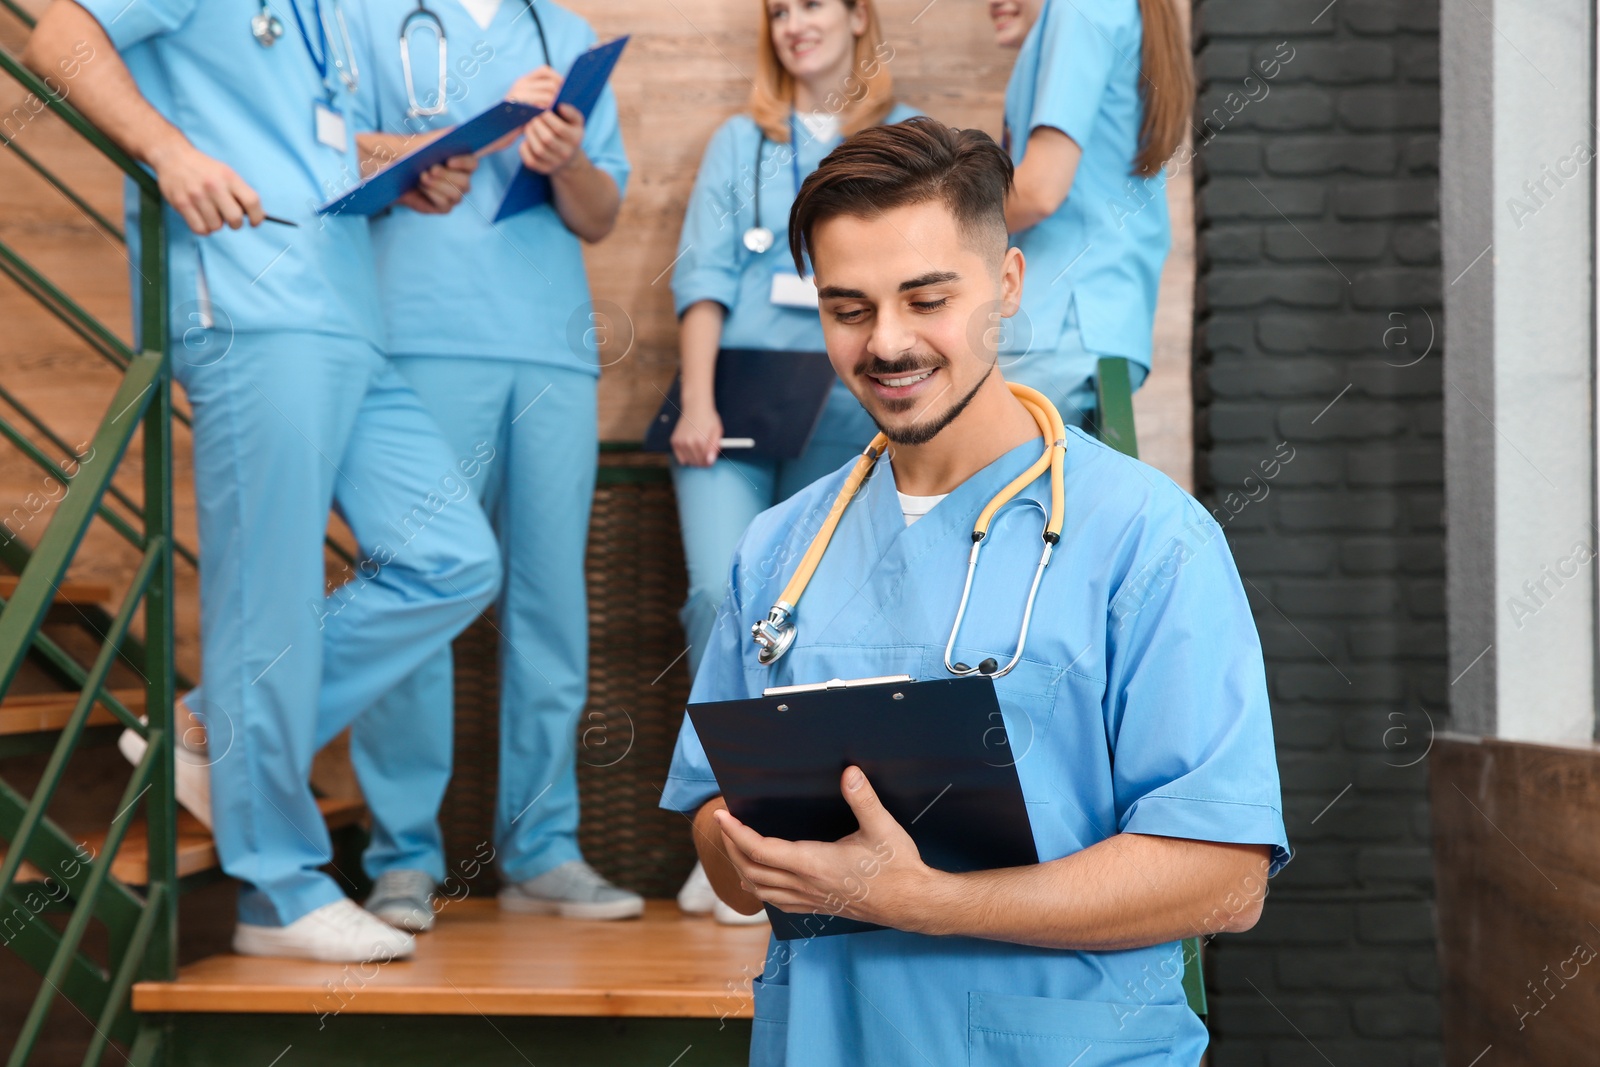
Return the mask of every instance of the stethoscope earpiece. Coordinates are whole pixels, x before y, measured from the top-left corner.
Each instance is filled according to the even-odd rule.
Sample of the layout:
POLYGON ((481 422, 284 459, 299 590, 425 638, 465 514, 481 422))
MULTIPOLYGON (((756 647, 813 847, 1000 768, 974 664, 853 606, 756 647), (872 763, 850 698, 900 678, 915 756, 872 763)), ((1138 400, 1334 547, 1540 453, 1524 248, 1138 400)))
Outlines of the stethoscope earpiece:
MULTIPOLYGON (((404 85, 408 101, 407 118, 430 117, 442 114, 447 110, 448 68, 448 46, 447 35, 442 18, 427 6, 426 0, 417 0, 417 6, 403 17, 399 34, 399 47, 404 85), (437 38, 438 60, 438 77, 435 103, 426 106, 418 99, 411 61, 410 40, 413 28, 418 21, 429 23, 437 38)), ((532 17, 547 67, 553 63, 546 33, 534 0, 524 0, 528 12, 532 17)))

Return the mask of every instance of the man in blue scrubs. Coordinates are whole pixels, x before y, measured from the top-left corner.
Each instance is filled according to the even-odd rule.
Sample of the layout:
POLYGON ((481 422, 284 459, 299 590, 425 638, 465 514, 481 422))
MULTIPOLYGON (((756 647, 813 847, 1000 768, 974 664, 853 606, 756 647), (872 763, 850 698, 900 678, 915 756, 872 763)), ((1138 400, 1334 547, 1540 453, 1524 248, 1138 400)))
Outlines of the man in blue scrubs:
MULTIPOLYGON (((458 452, 490 447, 498 458, 465 483, 491 516, 507 568, 496 617, 500 640, 500 761, 493 845, 502 879, 501 907, 587 919, 621 919, 642 913, 643 898, 610 884, 584 862, 577 844, 576 725, 586 698, 588 630, 584 563, 597 457, 597 333, 622 326, 591 304, 581 244, 605 238, 615 222, 629 173, 613 93, 607 88, 588 122, 571 105, 537 115, 511 146, 485 155, 462 206, 446 216, 397 211, 374 220, 373 233, 388 351, 458 452), (526 169, 548 178, 551 200, 496 224, 492 220, 510 182, 526 169)), ((367 43, 378 136, 422 136, 457 125, 508 96, 549 109, 575 59, 597 42, 585 20, 549 0, 431 0, 428 9, 441 21, 448 53, 441 71, 436 23, 411 18, 409 81, 395 43, 403 21, 418 10, 414 0, 355 0, 349 11, 357 38, 367 43)), ((442 647, 352 732, 352 759, 374 815, 373 842, 364 863, 376 883, 367 908, 403 929, 426 930, 433 924, 432 893, 446 871, 437 813, 451 773, 453 695, 451 651, 442 647)))
MULTIPOLYGON (((861 828, 837 843, 765 839, 728 814, 698 738, 685 722, 662 805, 694 815, 698 852, 722 899, 748 913, 765 901, 790 912, 839 913, 890 929, 772 944, 755 992, 752 1064, 830 1067, 869 1062, 1097 1067, 1136 1062, 1197 1064, 1206 1044, 1205 1028, 1186 1006, 1180 938, 1251 927, 1260 912, 1268 875, 1288 860, 1261 649, 1225 538, 1200 505, 1158 472, 1068 429, 1064 529, 1041 585, 1025 656, 995 683, 1041 863, 1036 866, 953 875, 930 868, 856 768, 845 769, 840 787, 861 828)), ((693 689, 693 702, 759 697, 764 687, 896 674, 949 678, 943 662, 979 511, 1042 453, 1039 429, 999 374, 980 325, 993 307, 1015 314, 1026 268, 1022 252, 1007 247, 1004 207, 1013 167, 988 136, 919 119, 854 135, 806 182, 791 218, 791 247, 812 257, 831 362, 892 443, 845 512, 797 611, 798 640, 774 666, 760 664, 751 634, 787 583, 846 476, 842 469, 756 519, 735 555, 726 601, 693 689)), ((967 663, 1010 660, 1040 547, 1039 509, 1014 505, 995 518, 954 657, 967 663)), ((1050 508, 1050 477, 1041 474, 1021 495, 1050 508)))
MULTIPOLYGON (((200 539, 203 693, 187 698, 207 727, 215 836, 223 869, 243 883, 234 946, 240 953, 357 961, 406 955, 413 940, 361 910, 321 868, 331 859, 330 840, 308 782, 313 754, 398 682, 436 655, 497 593, 498 549, 478 505, 448 489, 478 457, 453 451, 384 352, 367 219, 316 216, 314 206, 349 186, 357 172, 356 145, 346 122, 364 91, 335 0, 295 0, 272 7, 247 0, 58 0, 42 17, 28 48, 29 64, 47 70, 86 41, 95 53, 74 82, 72 102, 155 174, 167 203, 175 373, 193 409, 194 472, 200 539), (326 596, 323 542, 331 505, 337 507, 359 542, 361 560, 350 582, 326 596), (295 226, 264 223, 264 212, 289 219, 295 226)), ((429 211, 448 206, 453 196, 430 197, 437 173, 405 202, 429 211)))

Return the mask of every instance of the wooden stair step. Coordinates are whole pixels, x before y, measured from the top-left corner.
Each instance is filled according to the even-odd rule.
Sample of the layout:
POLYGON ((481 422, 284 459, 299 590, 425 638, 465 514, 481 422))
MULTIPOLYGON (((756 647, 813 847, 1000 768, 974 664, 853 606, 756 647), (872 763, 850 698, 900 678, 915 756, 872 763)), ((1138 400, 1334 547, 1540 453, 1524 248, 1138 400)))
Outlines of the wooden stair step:
POLYGON ((760 975, 770 930, 766 925, 726 927, 705 916, 685 916, 672 901, 648 901, 643 919, 612 922, 589 922, 501 912, 494 900, 468 898, 443 902, 434 931, 419 937, 415 956, 407 960, 361 966, 221 955, 181 968, 175 982, 140 982, 133 989, 133 1007, 138 1012, 475 1016, 751 1018, 750 978, 760 975))
MULTIPOLYGON (((80 606, 105 606, 113 600, 113 590, 110 583, 69 579, 60 583, 55 590, 54 603, 80 606)), ((13 597, 21 577, 13 575, 0 575, 0 597, 8 601, 13 597)))
MULTIPOLYGON (((80 696, 78 692, 9 695, 0 704, 0 736, 54 731, 63 728, 80 696)), ((145 704, 145 691, 141 688, 118 688, 110 691, 134 714, 142 714, 145 704)), ((90 726, 113 725, 120 721, 99 702, 87 718, 90 726)))
MULTIPOLYGON (((180 808, 177 817, 177 874, 182 878, 219 868, 220 862, 211 832, 190 813, 180 808)), ((148 853, 148 823, 142 817, 130 825, 112 865, 112 875, 124 884, 142 886, 149 882, 148 853)), ((330 829, 338 829, 354 824, 366 811, 365 803, 359 798, 319 798, 318 805, 330 829)), ((82 841, 91 855, 100 856, 107 834, 102 831, 83 835, 82 841)), ((30 864, 24 863, 18 875, 18 881, 41 881, 43 876, 30 864)))
MULTIPOLYGON (((177 819, 177 874, 182 878, 219 868, 220 862, 212 833, 190 813, 180 807, 177 819)), ((121 882, 131 885, 148 884, 148 826, 142 819, 129 827, 112 867, 112 873, 121 882)), ((319 798, 317 803, 330 830, 343 828, 356 822, 367 810, 361 798, 319 798)), ((106 836, 103 832, 86 837, 87 844, 97 853, 106 836)))

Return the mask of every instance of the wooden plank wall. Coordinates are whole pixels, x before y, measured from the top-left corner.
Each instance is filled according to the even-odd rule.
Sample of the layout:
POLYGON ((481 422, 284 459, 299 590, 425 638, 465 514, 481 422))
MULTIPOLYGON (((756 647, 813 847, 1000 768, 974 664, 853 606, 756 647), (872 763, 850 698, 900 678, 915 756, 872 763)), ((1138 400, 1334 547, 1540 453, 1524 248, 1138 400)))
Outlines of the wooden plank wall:
MULTIPOLYGON (((623 311, 634 335, 631 351, 605 370, 601 391, 601 428, 605 439, 637 440, 675 368, 675 332, 665 272, 674 259, 679 225, 703 147, 715 127, 743 104, 753 63, 759 0, 570 0, 604 38, 630 32, 635 38, 615 77, 626 140, 635 167, 621 223, 613 236, 590 252, 588 264, 597 305, 623 311)), ((1003 91, 1012 56, 992 46, 984 5, 943 0, 882 0, 880 10, 895 55, 891 63, 901 98, 947 122, 999 132, 1003 91)), ((128 268, 122 248, 6 152, 0 152, 0 238, 17 248, 105 322, 126 334, 128 268)), ((11 285, 0 280, 0 382, 38 411, 72 444, 86 440, 102 415, 115 381, 113 372, 11 285)), ((1188 487, 1192 484, 1192 414, 1189 363, 1194 273, 1190 174, 1183 172, 1169 186, 1176 236, 1160 293, 1155 371, 1135 402, 1144 457, 1188 487)), ((16 140, 62 173, 105 215, 120 220, 121 183, 116 172, 49 115, 25 123, 16 140)), ((77 568, 79 575, 117 581, 130 573, 133 557, 109 531, 96 529, 77 568)), ((0 501, 5 511, 44 499, 42 478, 8 449, 0 454, 0 501)), ((193 570, 180 565, 181 664, 195 670, 193 570)), ((182 540, 194 544, 193 512, 187 480, 187 435, 180 433, 178 514, 182 540)), ((0 45, 19 51, 25 36, 14 18, 0 12, 0 45)), ((24 102, 16 85, 0 85, 0 116, 24 102)), ((120 480, 136 499, 140 475, 135 461, 120 480)), ((24 531, 34 541, 51 511, 48 506, 24 531)), ((44 0, 24 0, 37 11, 44 0)))
POLYGON ((1476 738, 1440 737, 1430 760, 1445 1062, 1452 1067, 1494 1063, 1497 1067, 1543 1067, 1596 1062, 1596 1020, 1600 1020, 1600 819, 1600 747, 1558 747, 1476 738))

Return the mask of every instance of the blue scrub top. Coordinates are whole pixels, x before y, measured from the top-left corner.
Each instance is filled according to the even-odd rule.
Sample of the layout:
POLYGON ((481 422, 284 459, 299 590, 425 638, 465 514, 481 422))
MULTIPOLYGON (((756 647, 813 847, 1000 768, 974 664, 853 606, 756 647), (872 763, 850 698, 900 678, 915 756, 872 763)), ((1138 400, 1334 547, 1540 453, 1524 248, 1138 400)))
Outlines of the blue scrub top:
MULTIPOLYGON (((692 192, 679 243, 679 256, 671 281, 676 312, 680 317, 689 306, 704 299, 717 302, 727 310, 721 341, 723 347, 786 351, 821 351, 825 349, 819 315, 815 309, 778 306, 771 303, 771 284, 774 273, 795 273, 788 242, 789 213, 798 192, 792 160, 798 162, 798 175, 802 182, 841 139, 818 140, 800 123, 794 124, 800 141, 797 161, 790 145, 768 141, 761 146, 762 164, 758 175, 755 155, 764 135, 752 118, 742 112, 725 121, 708 143, 692 192), (756 180, 760 180, 760 223, 773 232, 775 244, 765 253, 751 253, 743 244, 744 233, 755 225, 756 180)), ((902 103, 894 107, 885 122, 900 122, 920 113, 902 103)))
MULTIPOLYGON (((343 151, 325 146, 315 138, 314 105, 328 96, 287 1, 274 5, 287 31, 271 48, 262 47, 251 33, 251 20, 260 10, 256 0, 80 0, 118 48, 145 98, 201 151, 231 166, 260 195, 265 212, 299 222, 298 229, 270 223, 196 237, 173 209, 166 209, 174 332, 204 326, 243 331, 295 329, 358 337, 381 345, 382 335, 367 219, 317 217, 315 207, 346 190, 359 179, 352 126, 343 151)), ((334 104, 349 117, 368 85, 352 97, 329 64, 334 104)), ((137 195, 130 183, 128 201, 130 260, 137 265, 137 195)), ((342 53, 333 0, 324 0, 322 9, 334 55, 342 53)), ((299 11, 320 51, 312 0, 299 0, 299 11)))
MULTIPOLYGON (((590 295, 580 241, 563 223, 551 202, 497 223, 492 221, 510 181, 523 168, 515 144, 481 161, 467 198, 448 215, 434 216, 397 207, 372 221, 389 352, 398 355, 453 355, 523 360, 600 374, 588 311, 590 295)), ((398 45, 401 21, 417 8, 415 0, 352 0, 349 14, 368 50, 364 69, 376 90, 362 128, 391 133, 413 133, 455 126, 501 101, 519 76, 547 64, 563 74, 598 38, 583 18, 547 0, 536 2, 550 50, 548 60, 524 0, 503 0, 486 30, 455 0, 432 0, 427 7, 443 20, 449 48, 444 114, 408 119, 408 101, 398 45)), ((582 149, 624 191, 629 175, 613 91, 607 86, 586 126, 582 149)), ((415 93, 424 106, 436 104, 439 81, 438 49, 430 20, 413 22, 411 55, 415 93)))
MULTIPOLYGON (((1221 528, 1193 499, 1158 472, 1069 428, 1063 536, 1042 582, 1023 661, 995 683, 1040 859, 1068 856, 1120 832, 1272 846, 1274 874, 1288 858, 1263 659, 1249 606, 1221 528)), ((1179 943, 1115 952, 1061 951, 970 939, 880 931, 773 944, 757 992, 753 1064, 974 1063, 1106 1065, 1132 1062, 1140 1041, 1173 1051, 1172 1063, 1198 1062, 1206 1030, 1185 1005, 1179 943), (798 1023, 785 1034, 785 1011, 798 1023)), ((944 648, 960 597, 973 522, 990 499, 1039 455, 1032 441, 1012 450, 969 479, 909 528, 904 524, 889 460, 884 457, 845 513, 799 607, 797 643, 773 668, 760 665, 749 629, 779 596, 846 475, 844 468, 758 517, 734 556, 728 596, 693 686, 692 702, 753 698, 768 686, 903 673, 918 679, 945 678, 944 648)), ((1041 513, 1013 503, 992 524, 955 658, 968 663, 1010 658, 1040 548, 1041 513)), ((661 805, 690 813, 720 791, 688 719, 684 720, 661 805)), ((1048 473, 1022 492, 1049 507, 1048 473)))
POLYGON ((1068 304, 1075 300, 1083 345, 1098 356, 1120 356, 1149 367, 1159 277, 1171 241, 1164 172, 1147 179, 1132 174, 1143 110, 1139 95, 1142 25, 1138 0, 1108 0, 1087 5, 1065 0, 1048 0, 1022 45, 1006 91, 1005 118, 1012 161, 1021 163, 1032 131, 1048 126, 1068 135, 1083 151, 1069 194, 1053 215, 1013 237, 1028 266, 1021 307, 1029 325, 1014 332, 1014 345, 1036 351, 1054 351, 1061 341, 1068 304))

